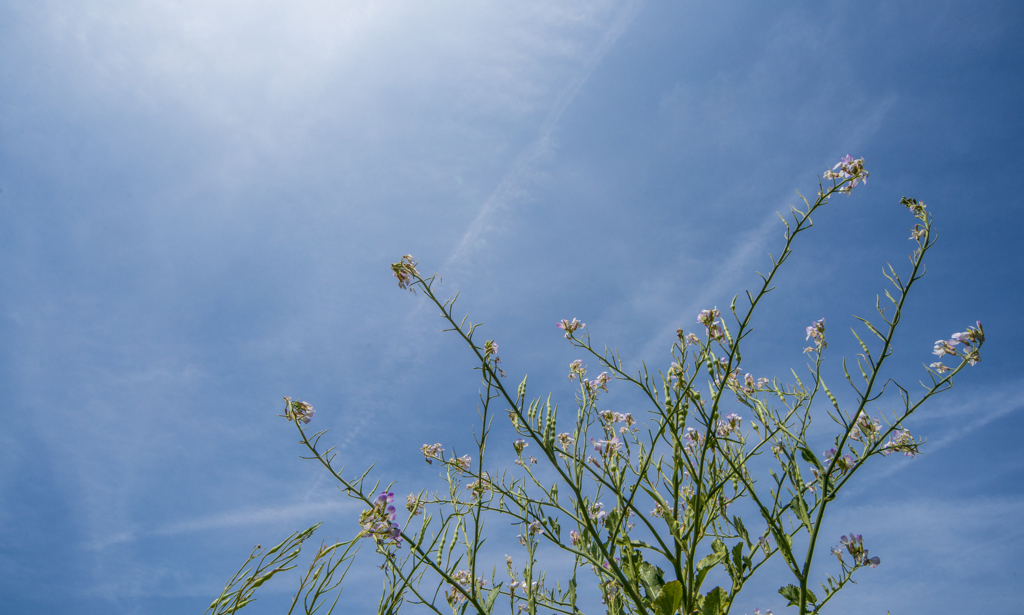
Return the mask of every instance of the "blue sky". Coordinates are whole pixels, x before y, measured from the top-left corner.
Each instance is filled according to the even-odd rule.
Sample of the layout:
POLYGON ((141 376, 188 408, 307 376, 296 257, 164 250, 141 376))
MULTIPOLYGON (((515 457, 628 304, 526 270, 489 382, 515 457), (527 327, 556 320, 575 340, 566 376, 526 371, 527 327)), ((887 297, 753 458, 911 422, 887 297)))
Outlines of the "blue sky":
MULTIPOLYGON (((836 508, 835 535, 857 530, 884 562, 837 601, 833 613, 1011 612, 1019 609, 1022 559, 1024 384, 1015 350, 1024 342, 1019 316, 1024 128, 1024 10, 1019 3, 913 2, 532 2, 150 2, 0 2, 0 390, 0 598, 10 613, 201 613, 250 548, 321 520, 325 536, 350 536, 356 513, 315 466, 301 460, 292 427, 278 417, 282 395, 308 400, 351 468, 377 463, 377 475, 407 492, 437 484, 417 450, 423 442, 467 446, 478 393, 471 361, 421 298, 398 291, 387 265, 406 252, 417 256, 499 344, 511 380, 529 373, 532 392, 572 401, 564 367, 576 357, 552 323, 575 316, 587 322, 595 341, 617 347, 630 364, 664 364, 674 330, 753 284, 782 238, 776 213, 816 189, 815 177, 846 153, 865 157, 871 180, 821 213, 758 319, 745 361, 752 372, 783 376, 803 364, 803 329, 812 319, 828 318, 835 383, 839 356, 854 354, 846 330, 884 288, 881 266, 906 263, 909 216, 897 203, 904 194, 927 202, 941 236, 896 347, 892 376, 909 385, 922 376, 933 342, 981 319, 988 338, 984 360, 908 426, 930 440, 924 456, 876 464, 836 508)), ((784 607, 767 580, 733 611, 784 607)), ((271 586, 250 613, 277 613, 292 580, 271 586)), ((608 399, 623 412, 641 403, 621 386, 608 399)), ((354 584, 345 595, 355 610, 375 597, 354 584)))

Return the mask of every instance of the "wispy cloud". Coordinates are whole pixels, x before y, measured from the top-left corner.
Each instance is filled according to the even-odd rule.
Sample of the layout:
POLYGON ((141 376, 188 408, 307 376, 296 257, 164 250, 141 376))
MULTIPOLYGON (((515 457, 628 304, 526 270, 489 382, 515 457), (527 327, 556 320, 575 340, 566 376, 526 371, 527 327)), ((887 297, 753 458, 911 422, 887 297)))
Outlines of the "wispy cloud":
POLYGON ((285 506, 273 506, 237 509, 185 520, 145 529, 118 532, 93 540, 85 545, 86 549, 99 550, 115 545, 133 542, 144 538, 176 536, 218 530, 241 528, 269 524, 294 523, 315 519, 320 520, 330 514, 337 514, 356 509, 357 505, 351 502, 329 501, 327 502, 311 502, 285 506))
POLYGON ((443 269, 450 270, 464 262, 486 246, 488 234, 497 231, 501 222, 500 217, 512 203, 525 195, 532 171, 542 158, 553 151, 554 145, 552 135, 562 116, 593 72, 631 23, 642 4, 642 0, 629 0, 619 11, 596 46, 586 57, 581 67, 568 81, 559 93, 541 125, 538 135, 532 142, 514 161, 498 185, 484 203, 481 209, 445 262, 443 269))

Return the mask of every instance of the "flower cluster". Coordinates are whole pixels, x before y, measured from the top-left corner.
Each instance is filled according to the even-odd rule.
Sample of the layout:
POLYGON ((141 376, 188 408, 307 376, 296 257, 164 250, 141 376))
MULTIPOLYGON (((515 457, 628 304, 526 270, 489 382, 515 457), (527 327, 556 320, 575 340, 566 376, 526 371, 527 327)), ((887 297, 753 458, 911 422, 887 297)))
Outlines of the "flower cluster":
POLYGON ((711 309, 706 309, 701 311, 698 316, 697 322, 706 326, 709 341, 722 339, 724 335, 721 323, 717 320, 720 316, 720 311, 716 308, 711 309))
POLYGON ((889 441, 880 449, 884 457, 894 452, 903 452, 906 457, 913 457, 919 453, 920 444, 915 441, 909 430, 904 429, 894 431, 889 441))
POLYGON ((827 347, 827 343, 825 340, 825 317, 816 321, 813 321, 811 325, 806 328, 806 339, 813 339, 815 346, 805 348, 805 352, 819 352, 827 347))
POLYGON ((306 425, 310 422, 315 413, 313 406, 306 402, 302 401, 294 402, 290 397, 283 397, 286 402, 285 415, 280 415, 288 420, 296 422, 300 421, 306 425))
POLYGON ((597 394, 598 389, 608 393, 607 384, 611 379, 607 372, 603 372, 595 379, 590 381, 582 380, 584 386, 588 394, 592 396, 597 394))
POLYGON ((461 457, 453 458, 448 462, 459 470, 463 472, 469 472, 471 465, 471 457, 467 454, 461 457))
POLYGON ((578 380, 583 383, 587 371, 581 360, 575 360, 570 365, 570 371, 568 378, 572 381, 578 380))
POLYGON ((443 461, 443 449, 441 443, 436 443, 432 445, 424 444, 420 449, 427 463, 432 465, 433 460, 443 461))
POLYGON ((604 424, 605 429, 609 431, 614 431, 614 424, 621 422, 626 424, 619 428, 619 433, 624 434, 630 431, 630 428, 637 422, 630 413, 620 413, 608 410, 598 413, 604 424))
POLYGON ((880 563, 879 557, 868 557, 868 550, 863 548, 862 536, 851 533, 848 537, 845 535, 841 537, 841 544, 836 546, 831 549, 832 554, 836 556, 843 563, 843 558, 842 547, 845 547, 848 553, 853 556, 857 566, 867 566, 875 569, 880 563))
POLYGON ((575 530, 570 530, 570 541, 573 546, 579 546, 583 539, 581 534, 575 530))
POLYGON ((567 339, 572 337, 573 333, 578 330, 585 328, 586 325, 574 318, 570 321, 564 319, 557 323, 556 324, 557 327, 565 331, 565 336, 567 339))
POLYGON ((691 454, 695 454, 697 449, 698 449, 703 441, 703 435, 695 429, 691 427, 687 427, 682 440, 685 442, 684 449, 691 454))
POLYGON ((922 202, 920 202, 915 199, 906 197, 902 197, 900 203, 906 207, 915 217, 923 221, 927 220, 927 215, 925 211, 926 205, 922 202))
POLYGON ((568 433, 561 433, 556 435, 556 441, 562 450, 569 451, 574 445, 575 441, 572 435, 568 433))
POLYGON ((753 393, 756 390, 763 389, 767 387, 770 381, 768 378, 759 378, 755 379, 750 373, 744 375, 744 381, 743 392, 749 395, 753 393))
POLYGON ((484 347, 484 355, 485 359, 491 359, 494 366, 502 377, 506 377, 503 370, 496 366, 501 363, 501 359, 497 356, 498 348, 498 344, 492 340, 486 340, 484 347))
POLYGON ((857 441, 862 441, 867 443, 871 443, 878 439, 880 434, 881 424, 877 418, 873 418, 862 412, 859 416, 855 424, 850 433, 850 439, 857 441))
POLYGON ((824 179, 831 179, 835 182, 841 183, 850 180, 849 182, 837 190, 841 192, 848 194, 860 183, 866 183, 869 174, 864 168, 864 158, 854 159, 849 154, 844 157, 830 170, 826 170, 823 175, 824 179))
MULTIPOLYGON (((980 355, 980 348, 985 339, 981 322, 977 320, 976 327, 968 327, 967 331, 953 334, 949 340, 937 340, 932 353, 940 357, 947 355, 962 357, 972 366, 981 360, 980 355), (956 347, 961 344, 965 347, 962 350, 956 347)), ((938 361, 929 366, 939 373, 944 373, 952 369, 938 361)))
POLYGON ((474 500, 480 498, 491 489, 491 482, 487 472, 483 472, 478 480, 474 481, 467 485, 467 489, 471 491, 471 495, 474 500))
POLYGON ((515 450, 517 455, 521 455, 522 451, 530 444, 524 439, 520 438, 521 439, 517 439, 513 442, 513 446, 515 450))
MULTIPOLYGON (((483 578, 477 578, 474 583, 473 577, 469 570, 459 570, 451 575, 452 580, 465 589, 473 583, 478 590, 486 587, 487 581, 483 578)), ((466 599, 462 592, 453 584, 445 593, 446 598, 450 606, 455 607, 466 599)))
POLYGON ((420 276, 412 256, 407 254, 401 257, 400 262, 391 264, 391 268, 394 276, 398 279, 398 284, 401 289, 408 289, 415 293, 415 289, 411 287, 420 276))
MULTIPOLYGON (((856 460, 849 454, 846 454, 835 460, 835 470, 840 475, 844 474, 856 464, 856 460)), ((837 453, 837 449, 833 448, 824 452, 823 455, 827 464, 832 462, 833 458, 837 453)))
POLYGON ((599 524, 603 525, 607 517, 607 512, 603 510, 605 505, 599 501, 590 505, 588 509, 588 514, 589 518, 599 524))
POLYGON ((363 530, 360 536, 373 536, 379 543, 390 542, 400 547, 402 539, 400 526, 396 521, 396 509, 392 504, 395 495, 391 492, 381 492, 373 502, 371 508, 363 511, 360 515, 359 524, 363 530))
POLYGON ((668 375, 669 379, 676 388, 681 388, 685 382, 685 368, 675 361, 669 366, 668 375))
POLYGON ((720 437, 726 437, 738 430, 741 424, 742 417, 735 413, 730 413, 721 420, 719 422, 716 429, 716 434, 720 437))
POLYGON ((617 436, 607 440, 594 440, 592 437, 590 440, 595 451, 603 456, 612 456, 618 453, 622 448, 622 444, 617 436))
POLYGON ((691 345, 700 345, 700 340, 694 333, 685 334, 682 328, 678 328, 676 334, 680 345, 684 346, 688 344, 691 345))
POLYGON ((419 497, 411 493, 407 498, 406 504, 406 508, 410 513, 411 515, 416 516, 423 513, 424 509, 424 504, 419 497))

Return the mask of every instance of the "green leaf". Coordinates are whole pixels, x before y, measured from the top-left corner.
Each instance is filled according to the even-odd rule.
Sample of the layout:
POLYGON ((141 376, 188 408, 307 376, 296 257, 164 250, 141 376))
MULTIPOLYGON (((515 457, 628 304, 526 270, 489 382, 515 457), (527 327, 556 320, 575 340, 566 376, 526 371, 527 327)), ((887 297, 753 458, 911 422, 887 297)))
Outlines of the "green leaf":
POLYGON ((741 537, 748 546, 751 544, 748 533, 741 520, 738 516, 734 516, 732 521, 735 528, 740 537, 741 537))
POLYGON ((789 601, 788 606, 794 606, 799 604, 799 600, 800 592, 799 588, 792 584, 790 584, 779 589, 780 594, 789 601))
POLYGON ((791 507, 797 516, 809 531, 811 527, 811 522, 808 509, 806 504, 801 495, 797 495, 792 499, 791 507))
POLYGON ((824 472, 824 469, 820 462, 814 454, 806 447, 798 447, 804 460, 813 465, 822 473, 824 472))
MULTIPOLYGON (((789 600, 788 606, 799 606, 800 596, 800 589, 794 585, 791 584, 780 589, 779 593, 785 598, 789 600)), ((817 604, 817 599, 813 592, 809 588, 806 591, 807 604, 817 604)))
POLYGON ((664 585, 664 574, 663 570, 647 562, 641 562, 639 567, 640 571, 640 580, 650 599, 660 594, 664 585))
POLYGON ((700 571, 712 567, 720 562, 725 556, 725 551, 719 551, 711 554, 700 560, 697 565, 697 570, 700 571))
POLYGON ((556 539, 556 540, 560 542, 560 526, 556 518, 549 517, 545 520, 550 527, 556 539))
POLYGON ((732 551, 733 565, 735 572, 735 577, 737 578, 742 577, 744 569, 743 546, 744 546, 742 542, 737 542, 732 551))
POLYGON ((677 612, 681 605, 683 597, 683 588, 681 583, 677 580, 666 583, 652 605, 654 609, 655 615, 672 615, 677 612))
POLYGON ((716 587, 707 594, 704 600, 701 615, 720 615, 728 600, 728 593, 720 587, 716 587))
POLYGON ((723 558, 727 553, 727 549, 724 542, 721 539, 715 538, 712 543, 712 548, 715 553, 719 553, 723 555, 723 558))
POLYGON ((485 611, 489 614, 492 612, 494 604, 497 598, 500 594, 501 582, 490 591, 486 599, 485 606, 485 611))

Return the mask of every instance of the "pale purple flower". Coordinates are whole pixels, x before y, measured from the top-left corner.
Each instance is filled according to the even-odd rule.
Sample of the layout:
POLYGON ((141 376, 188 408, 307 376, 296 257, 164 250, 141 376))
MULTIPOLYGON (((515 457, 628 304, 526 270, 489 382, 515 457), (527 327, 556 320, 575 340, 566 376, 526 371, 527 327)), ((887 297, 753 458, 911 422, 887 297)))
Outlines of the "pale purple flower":
POLYGON ((919 452, 920 444, 915 441, 909 430, 904 429, 894 431, 891 436, 889 441, 880 449, 884 457, 894 452, 903 452, 906 457, 915 457, 919 452))
POLYGON ((572 381, 578 379, 582 382, 587 372, 586 367, 584 367, 581 360, 575 360, 570 365, 570 371, 568 378, 572 381))
POLYGON ((813 321, 811 325, 806 328, 806 339, 813 339, 815 344, 814 350, 821 350, 828 347, 825 338, 825 318, 822 318, 816 321, 813 321))
POLYGON ((944 374, 952 369, 941 362, 935 362, 928 366, 940 374, 944 374))
POLYGON ((957 356, 958 354, 955 346, 958 342, 955 340, 937 340, 934 345, 933 354, 940 357, 947 355, 952 355, 957 356))
POLYGON ((394 276, 398 279, 400 289, 408 289, 415 293, 415 289, 411 286, 420 275, 416 267, 412 256, 407 254, 402 257, 399 263, 393 263, 391 267, 394 276))
POLYGON ((423 513, 424 507, 424 503, 415 495, 411 494, 407 497, 406 506, 407 510, 414 516, 416 516, 423 513))
POLYGON ((389 540, 400 547, 402 539, 400 526, 394 521, 397 515, 395 507, 390 503, 394 501, 394 494, 390 492, 382 492, 374 500, 371 508, 361 513, 359 523, 363 530, 362 536, 372 536, 380 543, 389 540))
POLYGON ((469 471, 471 466, 471 457, 467 454, 457 458, 453 458, 450 462, 462 471, 469 471))
POLYGON ((693 454, 700 445, 703 440, 703 434, 699 433, 693 427, 688 427, 683 435, 683 439, 685 443, 684 448, 692 454, 693 454))
POLYGON ((608 393, 607 384, 611 379, 607 372, 602 372, 596 379, 589 381, 584 381, 588 392, 592 395, 596 394, 597 390, 602 390, 608 393))
POLYGON ((534 520, 528 527, 528 532, 534 535, 539 534, 544 532, 543 528, 539 520, 534 520))
POLYGON ((519 438, 521 439, 517 439, 513 442, 513 446, 517 454, 521 454, 524 448, 526 448, 529 444, 525 439, 519 438))
MULTIPOLYGON (((868 557, 868 550, 863 548, 863 540, 861 535, 856 535, 851 533, 848 537, 845 535, 841 537, 841 546, 845 548, 854 558, 857 565, 875 568, 881 563, 879 557, 868 557)), ((839 550, 839 546, 833 548, 833 553, 837 555, 841 561, 841 552, 837 554, 839 550)))
POLYGON ((849 180, 852 180, 837 191, 848 194, 860 183, 866 184, 866 180, 870 174, 864 169, 864 158, 855 159, 849 154, 844 157, 830 170, 825 171, 823 175, 824 179, 831 179, 840 183, 849 180))
POLYGON ((703 310, 699 313, 697 322, 706 326, 706 327, 710 327, 715 320, 720 317, 720 312, 717 308, 703 310))
POLYGON ((432 465, 432 461, 435 460, 443 461, 442 455, 443 451, 441 443, 436 443, 432 445, 424 444, 420 449, 427 463, 432 465))
POLYGON ((900 202, 909 209, 911 213, 917 218, 922 220, 926 220, 926 216, 925 212, 926 206, 924 203, 912 198, 903 197, 900 202))
POLYGON ((617 436, 607 440, 594 440, 592 437, 590 440, 593 445, 594 450, 598 453, 604 456, 612 455, 621 450, 622 446, 618 437, 617 436))
POLYGON ((571 321, 563 319, 555 325, 560 329, 565 330, 565 337, 570 338, 574 332, 585 327, 586 325, 574 318, 571 321))
POLYGON ((709 340, 715 340, 720 339, 725 335, 719 323, 716 319, 720 316, 720 311, 716 308, 712 309, 706 309, 701 311, 698 316, 698 323, 703 324, 707 329, 709 340))
POLYGON ((735 413, 730 413, 720 420, 717 426, 716 433, 720 437, 725 437, 738 429, 741 423, 742 417, 735 413))
POLYGON ((570 530, 570 541, 573 546, 578 546, 582 540, 582 536, 575 530, 570 530))
POLYGON ((315 413, 313 406, 306 402, 302 401, 294 402, 290 397, 285 397, 286 404, 285 413, 283 417, 290 421, 299 422, 306 424, 310 422, 315 413))

